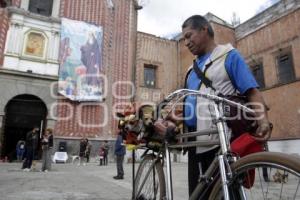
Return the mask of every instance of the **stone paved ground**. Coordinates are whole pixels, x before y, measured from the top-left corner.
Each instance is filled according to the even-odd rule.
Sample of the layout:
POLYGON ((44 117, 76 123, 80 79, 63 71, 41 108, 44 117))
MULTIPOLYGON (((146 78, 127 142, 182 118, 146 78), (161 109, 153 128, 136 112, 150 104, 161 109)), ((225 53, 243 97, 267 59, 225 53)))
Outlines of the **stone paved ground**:
MULTIPOLYGON (((115 163, 111 163, 107 166, 98 166, 97 163, 90 163, 86 166, 80 166, 69 164, 53 164, 53 171, 46 173, 37 171, 31 172, 24 172, 20 169, 21 163, 0 163, 0 200, 126 200, 131 199, 131 172, 132 168, 131 164, 125 164, 125 180, 115 180, 112 178, 116 173, 115 163)), ((269 183, 262 181, 262 172, 259 173, 256 173, 256 182, 251 191, 247 191, 248 198, 257 200, 266 199, 271 200, 276 199, 280 199, 280 191, 283 193, 281 199, 285 200, 296 199, 300 199, 300 180, 290 175, 285 184, 274 183, 274 180, 269 183), (261 189, 261 184, 263 184, 264 197, 262 196, 261 189), (292 197, 295 192, 299 186, 296 196, 292 197), (281 191, 281 186, 284 189, 281 191), (293 195, 287 195, 288 193, 293 195)), ((187 190, 187 163, 172 163, 174 200, 181 200, 188 199, 187 190)), ((39 162, 36 169, 40 169, 41 164, 39 162)), ((273 175, 275 171, 270 172, 273 175)))
MULTIPOLYGON (((115 163, 111 163, 107 166, 99 166, 95 163, 90 163, 86 166, 80 166, 69 164, 53 164, 53 171, 46 173, 37 171, 33 172, 24 172, 20 169, 21 163, 0 163, 0 199, 3 200, 124 200, 131 199, 131 164, 125 164, 125 179, 117 181, 112 178, 116 173, 115 163)), ((178 200, 187 199, 187 181, 186 176, 187 172, 186 163, 173 163, 174 181, 174 187, 175 199, 178 200)), ((36 169, 40 169, 40 164, 39 162, 36 169)))

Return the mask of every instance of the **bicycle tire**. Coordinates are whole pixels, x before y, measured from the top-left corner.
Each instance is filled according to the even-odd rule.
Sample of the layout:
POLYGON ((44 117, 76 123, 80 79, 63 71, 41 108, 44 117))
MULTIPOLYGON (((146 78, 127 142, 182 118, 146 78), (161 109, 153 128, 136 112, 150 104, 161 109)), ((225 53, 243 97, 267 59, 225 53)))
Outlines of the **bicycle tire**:
MULTIPOLYGON (((236 162, 231 165, 233 177, 228 184, 229 186, 229 191, 231 199, 243 199, 239 191, 240 185, 245 183, 245 177, 249 176, 249 171, 254 169, 255 173, 254 177, 253 184, 249 189, 244 189, 246 195, 250 195, 246 199, 274 199, 276 195, 276 199, 280 198, 281 200, 282 195, 289 195, 289 193, 283 193, 283 188, 289 191, 294 186, 292 183, 282 182, 281 185, 281 190, 277 190, 278 186, 278 183, 270 180, 270 179, 265 180, 265 175, 263 175, 264 180, 262 184, 260 169, 269 169, 268 176, 274 178, 272 169, 280 170, 284 170, 284 174, 287 172, 291 174, 293 179, 294 175, 296 184, 298 181, 298 185, 295 185, 295 194, 291 193, 291 197, 283 198, 284 199, 300 199, 300 161, 299 157, 282 153, 268 152, 261 152, 259 153, 251 154, 242 158, 236 162), (257 184, 262 186, 257 191, 251 191, 259 187, 256 184, 258 178, 261 182, 257 184), (280 192, 280 196, 273 193, 276 191, 280 192), (267 184, 266 189, 262 185, 267 184), (270 185, 273 188, 269 188, 270 185)), ((214 200, 223 199, 223 194, 221 181, 220 177, 213 188, 209 197, 209 200, 214 200)), ((290 182, 294 181, 292 179, 290 182)))
POLYGON ((142 184, 148 171, 150 166, 152 165, 155 158, 155 156, 151 154, 147 154, 149 155, 145 155, 140 164, 136 174, 135 181, 135 190, 134 195, 132 199, 137 200, 152 200, 157 199, 161 200, 165 199, 166 195, 165 180, 163 168, 162 164, 159 160, 154 164, 154 168, 155 170, 150 172, 144 185, 140 185, 142 184), (155 180, 155 184, 154 185, 153 180, 155 180), (139 190, 141 190, 140 194, 139 190), (140 189, 142 187, 144 188, 140 189))

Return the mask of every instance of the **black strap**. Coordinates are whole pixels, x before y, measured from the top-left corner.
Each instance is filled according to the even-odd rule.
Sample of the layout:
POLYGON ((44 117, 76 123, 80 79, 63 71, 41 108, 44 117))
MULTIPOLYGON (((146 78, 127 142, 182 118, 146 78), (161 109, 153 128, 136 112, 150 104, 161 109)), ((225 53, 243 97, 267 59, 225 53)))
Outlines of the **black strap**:
MULTIPOLYGON (((205 75, 199 68, 196 61, 194 59, 193 64, 193 68, 196 74, 201 81, 205 86, 210 88, 214 91, 216 91, 216 90, 212 85, 212 81, 205 76, 205 75)), ((206 69, 213 64, 212 63, 211 61, 210 64, 209 62, 206 66, 206 69)))

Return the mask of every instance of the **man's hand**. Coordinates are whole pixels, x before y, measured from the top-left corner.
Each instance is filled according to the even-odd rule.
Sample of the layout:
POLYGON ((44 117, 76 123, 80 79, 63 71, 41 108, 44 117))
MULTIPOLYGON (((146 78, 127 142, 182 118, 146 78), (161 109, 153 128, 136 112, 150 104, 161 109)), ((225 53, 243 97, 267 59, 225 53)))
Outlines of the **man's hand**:
POLYGON ((256 113, 255 114, 257 118, 258 127, 255 134, 253 136, 257 141, 264 142, 268 140, 270 138, 272 130, 272 125, 269 121, 268 119, 267 112, 269 109, 264 100, 260 91, 256 88, 251 88, 253 89, 249 89, 246 93, 247 99, 248 97, 249 102, 254 103, 252 106, 252 109, 255 110, 256 113))
POLYGON ((156 132, 157 133, 163 136, 166 142, 167 141, 169 143, 176 143, 179 141, 176 138, 176 136, 179 132, 178 128, 176 127, 175 123, 169 120, 158 119, 154 124, 154 128, 156 132))
POLYGON ((162 114, 163 118, 169 121, 171 121, 177 125, 181 123, 182 123, 183 119, 183 115, 182 112, 178 111, 180 112, 177 111, 177 112, 173 110, 174 111, 169 110, 172 108, 164 108, 162 112, 162 114))
POLYGON ((270 138, 273 126, 269 121, 265 120, 261 121, 258 121, 258 127, 255 134, 253 136, 257 141, 261 142, 265 142, 270 138))
POLYGON ((168 120, 159 119, 157 120, 156 120, 154 124, 154 128, 157 133, 161 135, 165 135, 167 131, 168 128, 176 128, 175 122, 174 124, 173 122, 168 120))

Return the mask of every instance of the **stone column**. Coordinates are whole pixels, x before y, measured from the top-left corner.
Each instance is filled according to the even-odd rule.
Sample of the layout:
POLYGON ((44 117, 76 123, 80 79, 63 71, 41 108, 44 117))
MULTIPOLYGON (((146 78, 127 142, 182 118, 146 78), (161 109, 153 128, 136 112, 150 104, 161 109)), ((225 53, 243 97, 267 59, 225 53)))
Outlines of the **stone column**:
POLYGON ((8 41, 6 47, 7 45, 7 53, 12 54, 10 53, 14 53, 14 43, 15 45, 14 41, 16 34, 15 26, 14 23, 11 23, 10 25, 8 37, 8 41))
POLYGON ((19 24, 17 23, 15 24, 16 28, 16 32, 15 45, 16 43, 15 48, 16 55, 17 54, 19 55, 22 54, 23 46, 24 45, 22 40, 23 36, 23 30, 22 32, 23 26, 23 24, 19 24))
POLYGON ((58 31, 54 31, 53 34, 53 50, 51 60, 53 60, 57 62, 58 62, 59 51, 60 35, 58 31))
POLYGON ((48 43, 47 48, 47 60, 51 60, 51 61, 53 60, 54 44, 54 31, 51 31, 51 33, 50 38, 49 36, 47 43, 48 41, 47 45, 48 43))
POLYGON ((24 43, 20 41, 22 32, 21 30, 23 26, 18 23, 13 22, 10 24, 9 35, 7 46, 7 53, 12 54, 19 55, 21 51, 21 44, 23 44, 24 43))

